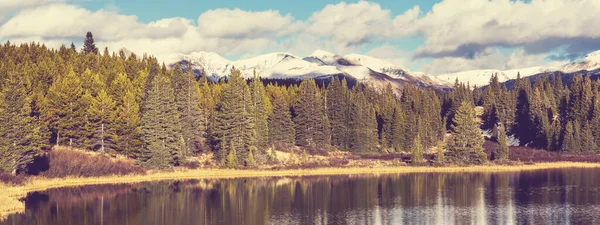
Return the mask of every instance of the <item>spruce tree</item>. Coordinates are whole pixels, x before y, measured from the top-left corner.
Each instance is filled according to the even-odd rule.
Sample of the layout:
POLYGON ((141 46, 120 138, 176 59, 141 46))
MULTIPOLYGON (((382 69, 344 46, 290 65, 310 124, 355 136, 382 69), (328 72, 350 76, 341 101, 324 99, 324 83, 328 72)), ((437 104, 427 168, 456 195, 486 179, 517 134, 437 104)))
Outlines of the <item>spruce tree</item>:
POLYGON ((340 82, 337 76, 333 76, 332 80, 327 88, 327 111, 331 126, 331 141, 332 145, 342 148, 348 148, 348 134, 349 108, 348 97, 349 93, 345 79, 340 82))
POLYGON ((463 102, 458 109, 452 120, 451 133, 451 137, 446 146, 447 150, 445 158, 451 163, 468 164, 481 164, 487 161, 487 157, 483 150, 483 144, 484 140, 479 131, 475 117, 475 113, 471 103, 463 102))
POLYGON ((0 96, 0 124, 0 171, 7 172, 25 172, 28 165, 33 162, 33 157, 39 153, 41 146, 40 128, 31 115, 32 110, 30 104, 30 99, 27 95, 25 83, 17 77, 10 77, 5 85, 0 96))
POLYGON ((115 129, 116 113, 116 103, 108 94, 105 90, 101 90, 96 97, 91 97, 87 112, 87 123, 86 125, 87 129, 92 131, 90 136, 88 137, 89 141, 88 148, 103 153, 116 153, 115 141, 117 138, 115 129))
POLYGON ((217 106, 215 120, 211 129, 215 147, 219 147, 217 156, 221 159, 231 154, 230 148, 233 147, 235 151, 236 162, 244 162, 248 154, 248 147, 255 145, 253 132, 254 126, 253 121, 250 115, 252 108, 250 92, 245 80, 243 78, 240 71, 234 68, 232 70, 227 83, 223 89, 220 96, 220 100, 217 106))
POLYGON ((115 125, 115 129, 117 138, 115 145, 119 152, 129 157, 135 157, 139 155, 142 147, 141 135, 140 118, 139 116, 140 108, 136 101, 136 98, 132 91, 127 91, 122 98, 121 103, 117 110, 115 125))
POLYGON ((498 143, 498 145, 495 150, 493 155, 493 159, 496 160, 508 160, 509 149, 507 141, 507 137, 506 132, 504 126, 501 126, 496 128, 498 133, 496 138, 498 143))
POLYGON ((417 135, 415 139, 413 141, 412 148, 412 152, 411 163, 414 164, 418 164, 424 162, 423 155, 423 144, 422 146, 420 135, 417 135))
POLYGON ((82 82, 75 73, 72 71, 65 75, 59 76, 55 82, 49 88, 46 96, 44 110, 47 113, 43 116, 49 125, 53 138, 52 142, 57 145, 65 145, 75 147, 82 147, 85 137, 85 124, 86 106, 82 100, 83 93, 82 82))
POLYGON ((267 121, 269 113, 268 107, 272 107, 267 95, 266 94, 265 88, 262 82, 256 73, 255 73, 253 78, 250 84, 251 102, 252 107, 250 112, 249 112, 254 124, 253 131, 254 138, 255 142, 255 146, 258 151, 255 151, 254 154, 266 155, 266 151, 269 142, 268 139, 269 136, 268 121, 267 121))
POLYGON ((291 115, 290 108, 284 97, 282 93, 281 88, 276 87, 272 94, 272 99, 273 111, 268 118, 269 140, 270 143, 277 143, 282 144, 285 146, 291 146, 295 145, 295 135, 294 124, 292 120, 291 115))
POLYGON ((182 156, 181 152, 182 146, 180 146, 181 133, 181 128, 179 122, 179 116, 176 109, 171 82, 168 77, 158 74, 153 77, 143 106, 141 119, 142 135, 142 139, 144 143, 144 148, 141 155, 137 158, 148 168, 158 168, 160 169, 164 167, 163 162, 167 162, 173 166, 179 165, 182 156), (167 157, 167 159, 156 159, 156 157, 167 157))
POLYGON ((349 126, 350 136, 349 147, 350 151, 357 153, 364 153, 373 152, 376 150, 378 141, 377 136, 377 123, 373 106, 368 103, 362 91, 355 87, 352 92, 350 111, 350 119, 349 126))
POLYGON ((310 79, 304 79, 300 85, 300 92, 294 110, 295 116, 293 120, 295 124, 296 136, 296 143, 301 146, 317 146, 322 147, 330 145, 330 137, 328 136, 330 127, 328 119, 325 111, 324 104, 314 80, 310 79))
POLYGON ((181 132, 184 143, 184 151, 182 152, 186 157, 199 152, 203 149, 205 132, 204 119, 204 114, 206 113, 200 106, 201 103, 199 86, 196 80, 191 67, 186 70, 184 74, 179 64, 176 64, 173 69, 172 82, 174 93, 174 98, 178 114, 179 114, 179 122, 181 125, 181 132))
POLYGON ((92 33, 88 31, 85 38, 83 47, 82 51, 86 54, 92 53, 96 54, 98 53, 98 49, 95 45, 93 35, 92 33))
POLYGON ((393 119, 392 136, 392 142, 395 149, 398 152, 405 150, 407 146, 409 146, 405 139, 406 121, 406 116, 403 110, 398 106, 394 109, 393 119))

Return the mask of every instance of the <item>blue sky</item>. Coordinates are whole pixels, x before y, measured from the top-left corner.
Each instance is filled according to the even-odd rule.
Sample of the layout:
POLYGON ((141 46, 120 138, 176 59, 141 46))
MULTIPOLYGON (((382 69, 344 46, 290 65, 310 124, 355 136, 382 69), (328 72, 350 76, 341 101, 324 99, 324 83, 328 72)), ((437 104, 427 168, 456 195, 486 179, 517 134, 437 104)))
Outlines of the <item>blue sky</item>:
POLYGON ((116 50, 125 48, 139 54, 150 53, 167 62, 176 53, 188 54, 200 51, 215 52, 229 59, 247 58, 266 53, 284 51, 300 56, 310 55, 314 50, 321 49, 339 54, 359 53, 381 58, 411 70, 437 74, 478 69, 512 69, 543 65, 556 65, 583 58, 586 54, 600 49, 600 30, 594 28, 600 21, 600 0, 537 0, 531 1, 497 0, 424 0, 420 1, 398 0, 362 1, 271 1, 263 0, 245 1, 125 0, 1 0, 0 5, 0 40, 16 43, 36 41, 54 47, 73 42, 79 46, 86 31, 93 31, 98 46, 116 50))

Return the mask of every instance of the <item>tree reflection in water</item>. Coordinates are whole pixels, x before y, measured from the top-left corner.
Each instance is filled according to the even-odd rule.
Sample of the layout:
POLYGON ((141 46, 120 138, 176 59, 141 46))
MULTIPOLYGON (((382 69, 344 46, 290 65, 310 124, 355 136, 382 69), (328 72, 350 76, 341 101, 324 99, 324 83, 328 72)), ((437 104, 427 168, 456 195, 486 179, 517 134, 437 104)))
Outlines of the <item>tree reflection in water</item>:
POLYGON ((146 225, 163 224, 401 224, 594 224, 600 223, 600 181, 598 169, 561 169, 551 170, 504 173, 459 173, 413 174, 370 176, 332 176, 269 178, 166 181, 134 184, 102 185, 55 189, 31 193, 25 198, 26 210, 23 214, 12 215, 0 224, 123 224, 127 225, 142 224, 146 225))

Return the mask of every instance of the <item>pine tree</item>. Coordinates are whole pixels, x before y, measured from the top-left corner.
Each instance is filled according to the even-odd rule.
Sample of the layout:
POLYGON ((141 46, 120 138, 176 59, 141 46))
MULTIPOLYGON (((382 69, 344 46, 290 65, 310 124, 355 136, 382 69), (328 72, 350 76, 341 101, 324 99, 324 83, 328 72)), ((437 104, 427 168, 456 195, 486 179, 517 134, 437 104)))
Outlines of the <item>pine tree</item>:
POLYGON ((281 88, 276 88, 272 94, 273 111, 268 118, 269 140, 272 143, 277 143, 282 144, 286 146, 291 146, 295 145, 295 135, 294 124, 292 120, 291 115, 290 108, 284 97, 282 93, 281 88))
POLYGON ((410 146, 406 143, 405 137, 406 123, 406 116, 403 110, 398 106, 394 109, 393 119, 392 136, 392 142, 394 147, 397 152, 404 150, 406 146, 410 146))
POLYGON ((184 148, 183 152, 184 156, 189 156, 195 153, 202 151, 204 145, 205 127, 203 123, 205 122, 204 117, 205 111, 200 106, 201 103, 199 86, 196 80, 192 69, 188 68, 184 73, 178 63, 173 68, 172 82, 174 93, 174 98, 179 116, 179 124, 181 124, 181 132, 184 143, 184 148))
POLYGON ((142 147, 141 135, 140 118, 139 116, 140 108, 136 101, 136 98, 132 91, 128 91, 122 98, 120 105, 117 110, 115 125, 115 129, 117 138, 115 142, 116 147, 121 154, 130 157, 135 157, 141 153, 140 150, 142 147))
POLYGON ((423 144, 422 146, 420 135, 417 135, 415 139, 413 140, 412 151, 411 163, 416 164, 418 164, 424 162, 423 155, 423 144))
POLYGON ((570 120, 566 125, 561 135, 562 137, 562 144, 560 150, 565 152, 572 151, 576 149, 577 149, 574 134, 574 129, 573 124, 570 120))
POLYGON ((252 110, 249 112, 254 124, 253 132, 255 142, 255 146, 258 151, 255 151, 255 154, 266 155, 266 151, 269 142, 268 139, 269 136, 268 121, 267 121, 269 113, 268 106, 272 107, 267 95, 266 94, 265 88, 257 74, 255 73, 250 85, 251 100, 252 110))
POLYGON ((153 77, 142 110, 141 124, 142 130, 142 139, 144 143, 144 149, 138 159, 143 162, 146 167, 153 168, 163 168, 165 160, 171 165, 178 165, 182 159, 180 142, 181 134, 181 128, 179 124, 179 118, 174 101, 173 90, 171 86, 171 82, 167 76, 157 75, 153 77), (167 156, 164 152, 169 152, 167 159, 156 159, 156 157, 163 157, 167 156))
POLYGON ((43 115, 50 128, 53 138, 52 142, 58 145, 66 145, 74 147, 81 147, 85 138, 85 122, 86 106, 82 100, 82 97, 84 93, 81 81, 73 71, 65 75, 59 76, 55 82, 49 87, 44 106, 45 115, 43 115))
POLYGON ((30 99, 27 95, 23 81, 16 77, 10 77, 4 87, 0 97, 0 164, 0 171, 7 172, 25 172, 28 165, 33 162, 33 157, 39 153, 41 146, 40 127, 36 125, 34 118, 31 115, 30 99))
POLYGON ((93 35, 92 33, 88 31, 85 39, 82 51, 86 54, 92 53, 96 54, 98 53, 98 49, 95 45, 93 35))
POLYGON ((230 147, 234 147, 237 159, 236 162, 245 162, 248 153, 248 147, 253 146, 255 142, 253 133, 254 125, 250 113, 252 109, 250 92, 245 80, 243 79, 240 70, 232 69, 226 85, 222 91, 216 113, 215 120, 211 129, 212 134, 215 141, 215 147, 219 147, 217 157, 222 158, 227 157, 227 154, 231 154, 230 147))
POLYGON ((322 99, 318 91, 315 81, 311 79, 304 79, 300 86, 300 93, 294 109, 295 116, 294 119, 296 134, 296 143, 301 146, 318 146, 322 147, 330 145, 330 138, 328 135, 330 127, 327 117, 322 99))
POLYGON ((348 96, 349 94, 345 78, 341 83, 337 77, 338 76, 334 76, 327 88, 327 111, 331 126, 331 141, 332 145, 342 148, 348 148, 348 127, 347 127, 349 119, 349 109, 348 96))
POLYGON ((378 108, 380 109, 379 116, 381 127, 380 137, 382 146, 384 148, 388 148, 393 147, 393 120, 394 112, 396 101, 396 97, 390 84, 388 83, 383 91, 381 101, 378 108))
POLYGON ((377 123, 373 106, 368 103, 362 91, 355 87, 352 92, 350 111, 350 118, 349 127, 350 135, 349 148, 352 152, 359 153, 373 152, 376 150, 378 141, 377 136, 377 123))
POLYGON ((103 90, 101 90, 96 97, 91 97, 89 106, 87 110, 87 122, 86 126, 88 130, 92 130, 91 136, 88 137, 89 143, 88 148, 103 153, 111 152, 112 153, 116 153, 115 139, 117 139, 115 128, 116 106, 116 102, 103 90))
POLYGON ((452 134, 451 139, 448 141, 447 146, 446 158, 449 162, 454 163, 477 164, 481 164, 487 161, 487 157, 483 150, 483 138, 479 132, 479 129, 475 120, 475 113, 471 103, 463 102, 458 109, 453 119, 451 128, 452 134))
POLYGON ((236 168, 238 164, 237 158, 238 160, 236 149, 236 145, 234 145, 234 141, 232 139, 230 142, 230 146, 228 149, 228 153, 225 162, 226 164, 224 165, 228 168, 236 168))
POLYGON ((508 160, 509 149, 507 141, 507 138, 504 126, 501 126, 496 128, 498 133, 497 138, 498 145, 494 152, 493 157, 494 160, 508 160))

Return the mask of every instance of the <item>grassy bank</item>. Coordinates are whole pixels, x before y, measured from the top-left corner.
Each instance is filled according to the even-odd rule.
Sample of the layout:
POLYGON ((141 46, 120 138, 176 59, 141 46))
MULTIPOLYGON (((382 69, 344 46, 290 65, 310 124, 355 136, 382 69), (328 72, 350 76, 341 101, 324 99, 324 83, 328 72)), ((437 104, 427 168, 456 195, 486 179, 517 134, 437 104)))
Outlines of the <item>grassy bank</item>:
POLYGON ((182 179, 238 178, 265 177, 305 176, 326 175, 334 175, 389 174, 412 173, 440 173, 463 172, 503 172, 561 168, 600 168, 600 163, 562 162, 554 162, 550 163, 541 163, 530 165, 507 166, 503 165, 492 165, 461 167, 413 167, 409 166, 393 167, 380 167, 364 168, 356 167, 334 168, 298 169, 270 170, 244 170, 210 169, 185 170, 170 172, 153 172, 151 171, 144 175, 135 175, 92 177, 86 177, 49 178, 33 177, 29 178, 23 185, 14 186, 10 186, 0 183, 0 220, 13 213, 23 212, 25 208, 24 203, 18 200, 25 197, 28 192, 37 191, 41 191, 52 188, 80 186, 84 185, 105 184, 130 183, 165 180, 182 179))

